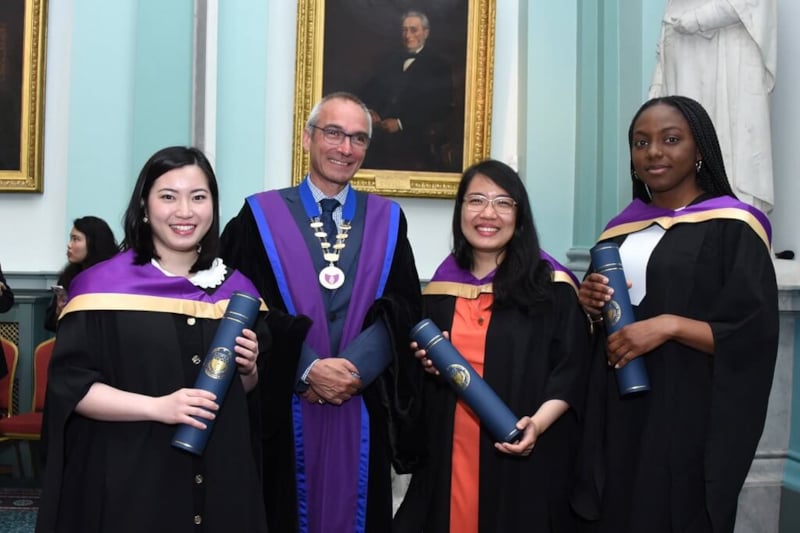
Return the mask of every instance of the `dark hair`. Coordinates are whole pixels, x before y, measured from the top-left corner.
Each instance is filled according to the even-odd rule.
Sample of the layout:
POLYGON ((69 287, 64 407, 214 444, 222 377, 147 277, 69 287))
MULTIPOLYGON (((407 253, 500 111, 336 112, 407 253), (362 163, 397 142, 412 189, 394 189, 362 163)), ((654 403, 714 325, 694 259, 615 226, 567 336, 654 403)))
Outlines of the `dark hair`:
POLYGON ((109 226, 103 219, 93 216, 84 216, 73 220, 73 227, 86 237, 86 257, 80 263, 67 263, 58 278, 58 284, 67 289, 76 275, 97 263, 113 257, 119 250, 113 232, 109 226))
MULTIPOLYGON (((656 105, 662 104, 670 106, 679 111, 687 121, 697 147, 702 157, 702 166, 696 177, 698 186, 704 191, 715 197, 726 195, 736 198, 728 180, 718 139, 714 125, 707 112, 699 102, 684 96, 675 95, 655 98, 644 103, 635 114, 630 124, 628 132, 629 148, 632 148, 634 126, 640 115, 646 110, 656 105)), ((635 177, 633 163, 631 158, 630 169, 633 186, 633 198, 649 203, 651 199, 643 182, 635 177)))
POLYGON ((549 263, 540 259, 540 245, 527 193, 523 183, 518 174, 508 165, 496 160, 486 160, 471 166, 463 173, 457 193, 452 222, 453 242, 453 253, 459 267, 465 270, 472 270, 474 257, 472 246, 465 237, 461 225, 461 215, 465 194, 472 180, 479 174, 488 178, 507 192, 517 203, 516 220, 514 232, 506 247, 503 260, 498 267, 493 282, 494 304, 495 308, 507 308, 516 307, 524 311, 532 310, 536 304, 547 299, 547 288, 550 282, 552 270, 549 263))
POLYGON ((191 268, 190 273, 209 268, 219 252, 219 198, 217 181, 210 163, 204 154, 199 149, 192 147, 173 146, 162 149, 152 155, 143 167, 139 175, 130 201, 124 216, 125 239, 120 247, 124 250, 132 249, 135 253, 134 264, 145 264, 154 258, 158 259, 154 246, 151 226, 144 222, 146 200, 155 181, 169 171, 191 165, 197 165, 206 176, 213 203, 213 218, 211 226, 199 243, 201 247, 197 260, 191 268))

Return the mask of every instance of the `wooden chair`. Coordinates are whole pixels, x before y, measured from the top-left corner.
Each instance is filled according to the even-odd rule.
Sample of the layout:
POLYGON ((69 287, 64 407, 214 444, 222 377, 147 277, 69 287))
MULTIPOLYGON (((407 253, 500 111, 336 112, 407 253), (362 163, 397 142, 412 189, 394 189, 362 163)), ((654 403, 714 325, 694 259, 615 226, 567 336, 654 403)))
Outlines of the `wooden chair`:
POLYGON ((5 357, 5 360, 8 371, 7 375, 0 380, 0 419, 8 417, 12 415, 13 389, 15 376, 18 359, 18 348, 14 343, 4 337, 0 337, 0 344, 2 344, 2 351, 5 357))
POLYGON ((31 411, 14 415, 0 419, 0 439, 14 442, 16 448, 18 467, 22 474, 22 458, 20 448, 20 441, 28 441, 34 475, 37 471, 37 462, 34 457, 31 442, 41 440, 42 416, 47 385, 47 375, 55 341, 55 337, 40 343, 34 350, 34 391, 31 411))

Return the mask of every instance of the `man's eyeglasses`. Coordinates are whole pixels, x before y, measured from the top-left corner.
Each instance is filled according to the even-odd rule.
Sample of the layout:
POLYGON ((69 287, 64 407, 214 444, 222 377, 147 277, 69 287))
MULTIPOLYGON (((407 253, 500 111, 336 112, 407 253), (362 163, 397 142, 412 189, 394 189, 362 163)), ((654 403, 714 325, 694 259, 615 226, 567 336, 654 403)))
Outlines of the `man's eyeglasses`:
POLYGON ((518 203, 509 196, 498 196, 491 199, 481 194, 471 194, 464 197, 463 204, 468 211, 475 212, 481 212, 489 205, 491 205, 497 214, 511 214, 518 203))
POLYGON ((349 138, 352 146, 364 149, 366 149, 370 142, 370 138, 368 134, 363 132, 359 132, 348 134, 338 128, 332 127, 319 127, 315 125, 311 125, 311 127, 321 131, 324 139, 329 143, 333 145, 340 145, 344 142, 345 138, 349 138))

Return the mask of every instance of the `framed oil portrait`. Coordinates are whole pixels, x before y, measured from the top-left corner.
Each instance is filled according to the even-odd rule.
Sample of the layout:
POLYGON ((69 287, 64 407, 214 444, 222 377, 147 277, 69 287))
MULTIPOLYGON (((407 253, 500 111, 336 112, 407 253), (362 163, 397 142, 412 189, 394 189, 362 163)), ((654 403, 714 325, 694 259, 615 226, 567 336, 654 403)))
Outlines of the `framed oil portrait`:
POLYGON ((43 192, 43 129, 46 21, 47 0, 1 0, 0 5, 0 192, 43 192))
POLYGON ((413 2, 409 0, 298 0, 298 14, 294 117, 293 183, 297 185, 308 171, 309 159, 302 146, 302 132, 312 107, 323 95, 338 91, 352 92, 364 101, 372 114, 373 134, 364 163, 352 182, 356 188, 389 196, 454 198, 463 168, 489 156, 491 115, 495 16, 495 0, 430 0, 413 2))

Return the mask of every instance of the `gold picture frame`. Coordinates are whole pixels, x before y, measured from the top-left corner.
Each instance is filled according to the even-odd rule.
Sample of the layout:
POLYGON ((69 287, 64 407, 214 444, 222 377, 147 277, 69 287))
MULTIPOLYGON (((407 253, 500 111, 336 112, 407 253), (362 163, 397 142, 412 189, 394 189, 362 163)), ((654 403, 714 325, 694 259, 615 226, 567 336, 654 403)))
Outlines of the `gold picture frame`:
POLYGON ((43 192, 43 150, 46 22, 47 0, 25 0, 21 2, 1 2, 0 9, 0 192, 43 192))
MULTIPOLYGON (((456 35, 455 42, 449 42, 453 84, 450 129, 457 133, 441 144, 449 147, 448 168, 411 170, 368 167, 369 158, 351 181, 357 189, 389 196, 444 198, 454 198, 463 169, 489 156, 490 146, 495 18, 495 0, 464 0, 460 2, 429 0, 423 9, 430 20, 430 36, 425 47, 433 48, 456 35)), ((369 68, 378 68, 380 53, 387 54, 391 46, 402 46, 401 35, 402 11, 395 0, 330 0, 298 0, 293 147, 293 184, 298 184, 308 172, 309 158, 302 148, 302 133, 312 106, 325 94, 338 90, 345 90, 361 96, 353 87, 370 75, 369 68)))

